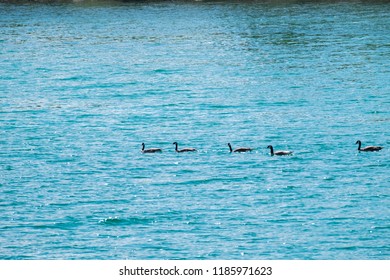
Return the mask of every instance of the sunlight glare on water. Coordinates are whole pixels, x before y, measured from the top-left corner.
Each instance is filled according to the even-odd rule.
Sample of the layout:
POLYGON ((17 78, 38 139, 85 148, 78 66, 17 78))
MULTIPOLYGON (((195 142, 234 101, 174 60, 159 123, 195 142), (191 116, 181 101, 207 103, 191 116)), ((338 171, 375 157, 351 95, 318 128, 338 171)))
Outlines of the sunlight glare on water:
POLYGON ((389 259, 389 207, 390 37, 389 4, 385 2, 289 1, 189 1, 126 3, 105 1, 98 4, 0 4, 0 220, 0 259, 389 259), (379 152, 365 153, 357 151, 357 139, 365 145, 377 145, 385 147, 379 152), (273 145, 276 150, 292 150, 293 156, 271 157, 267 145, 273 145), (256 149, 249 153, 229 153, 228 142, 235 148, 248 147, 256 149), (141 142, 148 148, 161 148, 164 152, 156 154, 141 154, 141 142), (179 148, 192 147, 198 150, 193 153, 175 153, 173 144, 177 140, 179 148))

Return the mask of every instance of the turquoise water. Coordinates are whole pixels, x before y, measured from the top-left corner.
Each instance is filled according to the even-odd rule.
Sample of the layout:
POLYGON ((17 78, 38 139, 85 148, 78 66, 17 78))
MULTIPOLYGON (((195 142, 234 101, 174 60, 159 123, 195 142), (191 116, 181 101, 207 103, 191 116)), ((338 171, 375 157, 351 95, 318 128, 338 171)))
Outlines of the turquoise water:
POLYGON ((0 259, 390 259, 390 132, 390 6, 388 2, 328 1, 298 3, 278 1, 173 2, 131 3, 110 2, 55 5, 30 4, 24 5, 0 4, 0 259), (365 145, 385 146, 381 152, 357 153, 357 139, 365 145), (293 156, 271 157, 267 145, 294 152, 293 156), (245 146, 257 149, 249 153, 229 153, 228 141, 235 147, 245 146), (174 152, 173 141, 179 142, 179 147, 195 147, 198 152, 178 154, 174 152), (144 154, 140 152, 142 141, 149 147, 163 148, 161 154, 144 154))

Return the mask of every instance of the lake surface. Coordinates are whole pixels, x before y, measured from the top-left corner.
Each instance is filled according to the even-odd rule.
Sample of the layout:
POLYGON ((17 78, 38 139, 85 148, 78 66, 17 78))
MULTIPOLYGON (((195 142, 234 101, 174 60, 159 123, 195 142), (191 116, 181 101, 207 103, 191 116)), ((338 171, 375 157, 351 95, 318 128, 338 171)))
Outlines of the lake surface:
POLYGON ((292 1, 222 1, 216 2, 163 1, 159 2, 108 2, 47 5, 41 4, 0 4, 0 259, 390 259, 390 4, 385 1, 307 1, 299 3, 292 1), (359 153, 355 144, 358 139, 365 145, 377 145, 385 147, 379 152, 359 153), (271 157, 267 145, 273 145, 276 150, 293 150, 293 156, 271 157), (182 147, 195 147, 196 153, 174 153, 174 140, 182 147), (228 142, 235 148, 243 146, 256 149, 249 153, 229 153, 228 142), (164 150, 158 154, 141 154, 141 145, 144 141, 146 148, 158 147, 164 150))

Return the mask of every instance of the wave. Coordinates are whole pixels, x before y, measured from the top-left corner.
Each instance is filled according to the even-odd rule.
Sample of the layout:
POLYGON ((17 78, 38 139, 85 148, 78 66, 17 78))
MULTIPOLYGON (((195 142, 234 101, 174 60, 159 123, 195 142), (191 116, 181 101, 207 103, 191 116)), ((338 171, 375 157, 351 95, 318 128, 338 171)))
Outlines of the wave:
POLYGON ((109 217, 99 221, 99 224, 112 225, 131 225, 146 224, 150 224, 154 222, 154 219, 147 218, 143 217, 133 217, 125 218, 113 217, 109 217))
POLYGON ((327 0, 239 0, 241 1, 235 0, 0 0, 0 3, 129 3, 166 2, 203 2, 210 3, 215 2, 220 3, 224 2, 239 3, 252 3, 275 4, 300 4, 321 3, 334 2, 369 3, 389 3, 390 0, 348 0, 341 1, 327 0))

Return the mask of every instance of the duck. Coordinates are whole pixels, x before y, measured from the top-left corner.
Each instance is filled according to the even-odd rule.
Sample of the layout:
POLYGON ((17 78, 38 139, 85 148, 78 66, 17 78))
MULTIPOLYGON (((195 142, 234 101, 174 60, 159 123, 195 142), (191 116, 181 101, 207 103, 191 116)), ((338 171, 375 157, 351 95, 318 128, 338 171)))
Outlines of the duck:
POLYGON ((184 148, 179 150, 178 148, 178 144, 177 142, 173 142, 173 145, 175 145, 175 151, 179 153, 186 152, 194 152, 197 150, 194 148, 184 148))
POLYGON ((363 148, 361 148, 361 141, 359 140, 354 144, 358 144, 358 151, 365 151, 363 152, 372 151, 379 151, 384 148, 380 146, 367 146, 363 148))
POLYGON ((162 149, 158 148, 155 148, 145 149, 145 145, 146 144, 142 143, 142 148, 141 152, 144 153, 153 153, 162 152, 162 149))
POLYGON ((229 145, 230 152, 240 152, 238 153, 244 152, 248 152, 254 150, 252 149, 247 147, 243 147, 237 148, 233 150, 230 143, 227 143, 228 147, 229 145))
POLYGON ((278 155, 276 156, 290 155, 294 152, 290 151, 275 151, 275 153, 272 145, 270 145, 266 147, 269 148, 271 153, 271 156, 278 155))

